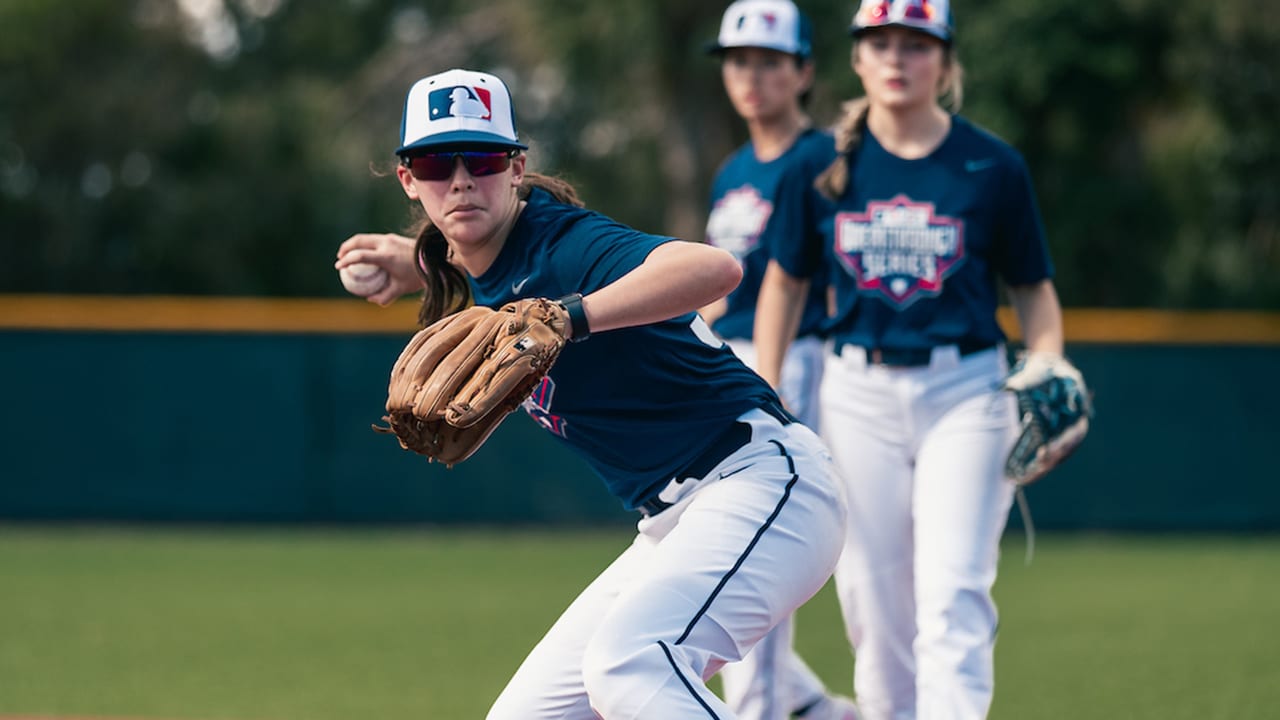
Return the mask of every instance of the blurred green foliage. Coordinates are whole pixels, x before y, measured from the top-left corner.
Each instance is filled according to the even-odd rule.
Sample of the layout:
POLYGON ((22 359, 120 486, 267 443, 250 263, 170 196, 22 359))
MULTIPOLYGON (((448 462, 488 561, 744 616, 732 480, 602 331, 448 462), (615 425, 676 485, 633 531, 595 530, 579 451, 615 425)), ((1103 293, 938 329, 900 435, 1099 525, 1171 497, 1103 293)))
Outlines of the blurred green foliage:
MULTIPOLYGON (((0 0, 0 280, 0 292, 235 294, 298 296, 341 294, 330 260, 338 243, 354 231, 401 229, 409 207, 388 171, 404 93, 416 78, 454 66, 496 71, 511 83, 534 168, 563 175, 577 184, 590 205, 642 229, 701 238, 709 182, 720 162, 746 135, 723 96, 717 65, 703 50, 716 31, 723 4, 665 0, 625 4, 609 0, 429 0, 203 0, 0 0)), ((961 0, 955 3, 960 57, 967 71, 965 114, 1020 148, 1033 171, 1066 305, 1280 308, 1280 70, 1280 15, 1247 0, 1119 0, 1102 4, 1060 0, 961 0)), ((810 107, 818 124, 832 122, 842 100, 861 92, 848 64, 850 0, 799 0, 814 19, 819 76, 810 107)))

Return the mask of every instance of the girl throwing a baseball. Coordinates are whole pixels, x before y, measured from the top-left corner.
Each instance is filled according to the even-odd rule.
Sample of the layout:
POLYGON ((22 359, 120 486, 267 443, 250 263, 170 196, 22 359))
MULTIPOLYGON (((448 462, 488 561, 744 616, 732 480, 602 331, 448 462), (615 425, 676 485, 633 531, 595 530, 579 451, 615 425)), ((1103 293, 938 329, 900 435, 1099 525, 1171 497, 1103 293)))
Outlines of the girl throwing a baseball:
POLYGON ((523 407, 536 422, 587 460, 613 495, 639 515, 635 541, 578 596, 521 665, 487 714, 492 719, 733 718, 733 713, 704 685, 724 664, 740 660, 761 637, 819 590, 834 568, 844 531, 845 503, 824 446, 810 430, 790 417, 771 388, 714 335, 695 311, 728 293, 740 281, 741 269, 733 255, 710 246, 642 233, 580 206, 571 186, 526 171, 525 145, 517 136, 509 92, 499 77, 455 69, 415 82, 405 101, 397 174, 402 190, 426 215, 414 242, 357 235, 340 246, 337 267, 370 262, 388 269, 390 287, 369 299, 384 303, 400 293, 424 290, 421 318, 424 325, 473 303, 496 308, 524 298, 562 299, 574 320, 569 344, 523 407))

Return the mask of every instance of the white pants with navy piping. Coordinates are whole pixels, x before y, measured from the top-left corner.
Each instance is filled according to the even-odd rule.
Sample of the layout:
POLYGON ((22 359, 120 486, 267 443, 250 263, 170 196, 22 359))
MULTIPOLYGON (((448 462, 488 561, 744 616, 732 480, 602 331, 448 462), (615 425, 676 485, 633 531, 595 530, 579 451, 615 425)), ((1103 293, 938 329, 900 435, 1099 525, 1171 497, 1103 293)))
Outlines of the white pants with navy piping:
MULTIPOLYGON (((788 720, 796 710, 815 704, 826 695, 825 685, 794 650, 794 619, 788 618, 780 623, 740 662, 727 665, 720 673, 725 701, 741 720, 788 720)), ((819 430, 819 394, 826 352, 823 342, 815 337, 804 337, 792 343, 784 360, 779 391, 788 409, 803 423, 815 431, 819 430)), ((755 369, 757 358, 754 343, 748 340, 734 339, 726 342, 744 363, 755 369)))
POLYGON ((738 661, 766 634, 821 588, 834 569, 844 532, 846 505, 825 447, 813 432, 798 422, 784 426, 763 411, 752 410, 740 418, 752 426, 752 440, 698 480, 671 484, 662 499, 675 503, 660 514, 640 520, 634 542, 580 594, 528 656, 490 710, 489 720, 680 720, 688 718, 735 718, 731 711, 704 683, 727 663, 738 661))
POLYGON ((850 347, 828 359, 821 394, 823 436, 831 447, 849 496, 848 538, 835 575, 837 590, 856 657, 854 683, 859 709, 866 720, 980 720, 986 717, 993 694, 993 654, 998 615, 990 593, 996 577, 999 545, 1014 494, 1014 485, 1003 478, 1003 463, 1015 437, 1014 402, 1010 394, 993 390, 1008 371, 1002 347, 962 356, 954 346, 935 348, 928 367, 896 368, 867 364, 865 349, 850 347))

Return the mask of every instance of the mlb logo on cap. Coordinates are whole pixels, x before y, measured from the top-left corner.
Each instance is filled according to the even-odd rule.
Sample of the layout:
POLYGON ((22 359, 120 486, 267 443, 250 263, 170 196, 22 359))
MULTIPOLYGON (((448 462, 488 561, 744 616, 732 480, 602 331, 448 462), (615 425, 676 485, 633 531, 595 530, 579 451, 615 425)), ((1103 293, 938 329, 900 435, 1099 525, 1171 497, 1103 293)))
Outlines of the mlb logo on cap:
POLYGON ((451 117, 462 118, 467 117, 488 120, 492 120, 492 106, 491 93, 487 88, 472 86, 458 86, 430 91, 428 95, 429 119, 436 120, 451 117))
POLYGON ((709 46, 709 52, 719 53, 734 47, 752 47, 769 49, 805 57, 811 55, 811 28, 808 20, 791 0, 739 0, 729 6, 723 15, 719 35, 716 42, 709 46))
POLYGON ((406 98, 401 128, 401 144, 395 154, 403 154, 412 150, 448 145, 479 144, 526 149, 526 145, 519 141, 509 89, 498 77, 489 74, 459 69, 453 69, 418 81, 411 88, 406 98))

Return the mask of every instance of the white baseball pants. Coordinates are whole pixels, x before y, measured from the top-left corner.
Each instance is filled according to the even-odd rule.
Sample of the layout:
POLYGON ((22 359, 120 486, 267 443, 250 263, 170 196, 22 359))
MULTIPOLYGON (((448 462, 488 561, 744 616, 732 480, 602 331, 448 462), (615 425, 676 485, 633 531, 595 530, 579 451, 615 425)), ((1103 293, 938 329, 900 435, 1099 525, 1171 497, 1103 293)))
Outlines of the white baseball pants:
POLYGON ((821 393, 823 435, 833 452, 849 498, 848 537, 834 577, 856 659, 854 684, 859 707, 867 720, 978 720, 987 716, 993 692, 993 651, 998 616, 990 593, 996 577, 999 544, 1015 489, 1003 476, 1003 463, 1015 436, 1014 401, 1009 394, 993 390, 1008 370, 1002 347, 961 357, 955 347, 936 348, 927 367, 899 369, 867 364, 865 349, 848 346, 840 356, 829 355, 821 393))
MULTIPOLYGON (((725 701, 741 720, 788 720, 795 709, 811 705, 826 695, 825 685, 794 650, 794 619, 788 618, 780 623, 740 662, 727 665, 720 673, 725 701)), ((819 430, 819 396, 826 350, 822 341, 815 337, 798 338, 788 350, 782 370, 780 393, 789 410, 803 423, 815 431, 819 430)), ((726 341, 741 360, 751 368, 756 368, 756 349, 751 341, 737 339, 726 341)))
POLYGON ((798 422, 785 426, 762 411, 752 410, 740 418, 752 426, 752 440, 697 481, 673 482, 664 498, 675 504, 658 515, 640 520, 635 541, 580 594, 528 656, 490 710, 489 720, 542 720, 734 718, 732 712, 704 683, 727 663, 738 661, 770 630, 816 593, 833 571, 844 535, 845 502, 825 447, 813 432, 798 422))

